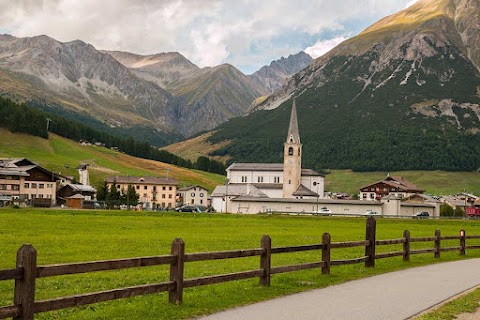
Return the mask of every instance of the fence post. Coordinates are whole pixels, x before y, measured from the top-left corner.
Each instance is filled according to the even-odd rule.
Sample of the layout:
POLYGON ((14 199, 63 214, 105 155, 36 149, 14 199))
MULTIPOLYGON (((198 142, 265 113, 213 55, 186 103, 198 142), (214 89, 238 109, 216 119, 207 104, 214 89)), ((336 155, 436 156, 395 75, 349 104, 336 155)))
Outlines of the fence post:
POLYGON ((270 286, 271 266, 271 239, 268 235, 264 235, 261 240, 261 246, 264 251, 260 257, 260 268, 263 269, 263 273, 261 277, 260 278, 260 285, 266 286, 270 286))
POLYGON ((170 281, 175 282, 174 289, 169 291, 169 303, 181 304, 183 299, 183 287, 184 273, 185 251, 185 244, 183 240, 177 237, 172 243, 171 250, 171 254, 176 255, 176 261, 170 265, 170 281))
POLYGON ((20 306, 21 311, 19 316, 12 319, 17 320, 34 320, 34 314, 35 290, 35 284, 37 272, 37 253, 35 249, 32 245, 28 244, 22 246, 17 252, 16 268, 23 268, 23 275, 21 279, 15 279, 14 302, 14 306, 20 306))
POLYGON ((460 255, 465 255, 466 253, 466 234, 465 230, 461 230, 460 233, 460 255))
POLYGON ((435 233, 435 238, 434 245, 435 243, 434 252, 434 258, 440 258, 441 242, 441 234, 440 230, 436 230, 435 233))
POLYGON ((374 217, 368 217, 366 221, 366 240, 369 241, 369 246, 368 244, 365 248, 365 254, 368 258, 368 259, 365 263, 365 267, 375 267, 375 255, 376 249, 375 251, 376 239, 376 221, 374 217))
POLYGON ((324 233, 322 239, 322 261, 324 262, 324 266, 322 268, 322 274, 326 275, 330 274, 331 258, 331 237, 329 233, 324 233))
POLYGON ((410 234, 409 230, 405 230, 403 236, 405 240, 404 244, 403 245, 403 261, 410 261, 410 234))

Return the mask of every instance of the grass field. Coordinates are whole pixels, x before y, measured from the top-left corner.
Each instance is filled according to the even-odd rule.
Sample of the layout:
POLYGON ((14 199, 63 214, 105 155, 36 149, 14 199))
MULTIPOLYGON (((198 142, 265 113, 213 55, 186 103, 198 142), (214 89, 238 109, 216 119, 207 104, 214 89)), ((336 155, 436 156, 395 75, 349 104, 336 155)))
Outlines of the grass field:
MULTIPOLYGON (((186 241, 186 253, 258 248, 262 235, 271 235, 273 247, 321 243, 323 232, 330 232, 333 242, 363 240, 365 235, 365 218, 333 218, 296 216, 252 215, 188 214, 112 211, 82 211, 35 209, 1 209, 0 214, 0 269, 15 267, 15 253, 22 244, 30 243, 38 250, 38 265, 76 262, 168 254, 172 240, 179 237, 186 241)), ((36 319, 184 319, 278 296, 325 286, 375 274, 432 263, 449 261, 461 258, 458 253, 442 253, 441 259, 435 259, 429 254, 412 256, 411 262, 403 262, 401 258, 377 260, 375 269, 367 269, 360 265, 333 267, 329 276, 321 275, 319 270, 300 271, 272 276, 271 286, 267 288, 258 286, 258 279, 246 280, 202 287, 185 289, 183 306, 169 305, 166 293, 125 299, 36 315, 36 319)), ((39 279, 36 293, 37 299, 43 299, 143 284, 168 281, 168 266, 161 266, 39 279)), ((377 219, 377 239, 389 239, 400 238, 404 230, 410 230, 412 237, 433 236, 435 229, 441 230, 443 235, 457 235, 460 229, 466 229, 468 235, 480 234, 480 223, 476 221, 454 220, 413 220, 377 219)), ((257 269, 259 265, 258 257, 207 262, 186 263, 185 278, 189 278, 257 269)), ((271 266, 277 266, 319 261, 321 254, 319 251, 274 255, 271 266)), ((0 305, 10 305, 13 295, 13 281, 2 281, 0 285, 0 305)), ((333 251, 332 259, 356 258, 365 255, 361 247, 333 251)), ((377 247, 377 252, 387 252, 401 250, 401 245, 377 247)), ((480 251, 469 250, 466 257, 480 257, 480 251)), ((452 246, 459 244, 445 242, 441 245, 452 246)), ((416 248, 428 246, 415 243, 416 248)))
POLYGON ((4 129, 0 129, 0 157, 27 158, 56 173, 73 176, 78 178, 78 174, 75 169, 80 163, 87 163, 91 165, 89 169, 91 184, 97 186, 101 184, 106 176, 118 175, 153 176, 168 176, 178 179, 182 185, 188 185, 199 184, 212 191, 217 184, 224 184, 225 176, 195 170, 191 170, 155 161, 137 158, 102 147, 90 146, 84 146, 51 133, 48 140, 24 134, 13 134, 4 129))

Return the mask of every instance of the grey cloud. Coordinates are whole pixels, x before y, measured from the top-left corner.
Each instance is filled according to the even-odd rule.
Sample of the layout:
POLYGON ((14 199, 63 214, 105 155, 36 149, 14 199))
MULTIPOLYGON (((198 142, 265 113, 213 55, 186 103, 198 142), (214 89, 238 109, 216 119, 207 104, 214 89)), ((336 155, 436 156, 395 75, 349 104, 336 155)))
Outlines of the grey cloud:
MULTIPOLYGON (((404 8, 409 0, 344 0, 340 1, 322 0, 223 0, 141 0, 84 0, 80 1, 68 0, 24 0, 18 1, 0 0, 0 29, 7 30, 16 36, 30 36, 46 34, 61 41, 68 41, 78 39, 88 42, 100 49, 121 50, 144 54, 171 51, 178 51, 200 66, 215 65, 225 62, 246 65, 250 56, 253 63, 259 66, 266 64, 282 55, 287 55, 305 49, 295 38, 287 43, 277 43, 273 40, 284 34, 304 33, 314 36, 326 30, 344 30, 346 34, 350 34, 352 30, 347 30, 343 23, 351 19, 366 19, 371 22, 388 14, 404 8), (255 43, 257 52, 250 52, 255 43)), ((310 46, 316 42, 329 39, 315 39, 310 46)))

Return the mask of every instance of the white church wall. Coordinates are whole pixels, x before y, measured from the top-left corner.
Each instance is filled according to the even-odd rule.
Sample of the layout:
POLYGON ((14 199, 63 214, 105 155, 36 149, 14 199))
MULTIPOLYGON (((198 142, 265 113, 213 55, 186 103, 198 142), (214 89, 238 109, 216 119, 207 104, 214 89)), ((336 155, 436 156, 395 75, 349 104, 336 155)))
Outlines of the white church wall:
POLYGON ((306 187, 312 191, 318 193, 320 198, 324 198, 324 192, 325 194, 324 186, 324 182, 325 178, 321 176, 302 176, 301 183, 302 184, 306 187))

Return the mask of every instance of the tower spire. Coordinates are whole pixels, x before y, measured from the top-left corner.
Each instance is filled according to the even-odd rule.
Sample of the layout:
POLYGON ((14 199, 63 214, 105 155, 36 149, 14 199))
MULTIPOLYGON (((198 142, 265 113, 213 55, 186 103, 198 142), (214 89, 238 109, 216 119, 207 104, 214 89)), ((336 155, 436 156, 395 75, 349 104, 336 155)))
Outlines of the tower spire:
POLYGON ((298 126, 297 112, 296 109, 296 100, 294 99, 293 101, 290 120, 289 128, 287 136, 287 143, 300 143, 300 138, 298 126))

